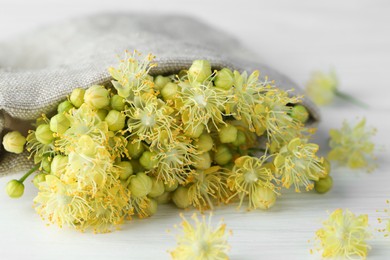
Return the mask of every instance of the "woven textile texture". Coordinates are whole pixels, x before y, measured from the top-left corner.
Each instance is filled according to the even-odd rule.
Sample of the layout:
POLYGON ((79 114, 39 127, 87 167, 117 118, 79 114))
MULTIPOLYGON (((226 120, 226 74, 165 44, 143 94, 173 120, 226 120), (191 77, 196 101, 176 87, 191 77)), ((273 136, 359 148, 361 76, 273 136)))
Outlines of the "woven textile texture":
MULTIPOLYGON (((242 71, 260 70, 261 74, 275 81, 276 86, 285 89, 295 89, 295 94, 302 94, 296 84, 286 77, 265 65, 241 45, 238 40, 227 34, 189 17, 166 15, 150 15, 139 13, 109 13, 74 19, 63 23, 45 27, 0 44, 0 134, 15 129, 25 133, 32 121, 44 113, 50 113, 76 87, 86 88, 94 84, 103 84, 111 80, 106 68, 118 64, 118 57, 123 55, 125 50, 131 51, 135 49, 145 54, 150 52, 156 55, 158 66, 152 70, 152 74, 170 74, 188 68, 194 59, 208 59, 216 70, 225 67, 242 71)), ((29 168, 33 162, 27 161, 27 154, 17 155, 9 154, 2 148, 0 152, 0 176, 29 168)), ((318 110, 309 100, 304 99, 303 104, 309 109, 313 123, 319 120, 318 110)))

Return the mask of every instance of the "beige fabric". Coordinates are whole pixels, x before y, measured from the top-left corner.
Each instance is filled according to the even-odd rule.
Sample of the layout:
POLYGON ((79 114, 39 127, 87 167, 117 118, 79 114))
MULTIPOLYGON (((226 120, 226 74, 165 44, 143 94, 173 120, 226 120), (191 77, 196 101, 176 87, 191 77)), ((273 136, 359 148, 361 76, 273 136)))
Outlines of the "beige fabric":
MULTIPOLYGON (((237 40, 222 32, 191 18, 178 16, 135 14, 119 14, 113 13, 75 19, 61 24, 46 27, 0 44, 0 130, 2 134, 10 129, 24 129, 27 122, 36 118, 43 113, 49 113, 76 87, 86 88, 91 85, 104 83, 110 80, 107 68, 118 63, 118 55, 122 56, 125 50, 138 50, 145 54, 150 52, 157 56, 158 67, 152 70, 152 74, 170 74, 189 67, 194 59, 208 59, 215 69, 226 67, 234 69, 252 71, 256 69, 260 70, 262 75, 267 75, 270 79, 275 80, 277 86, 286 89, 294 88, 300 94, 299 88, 291 80, 272 69, 260 63, 253 54, 244 49, 237 40), (11 120, 3 120, 10 116, 11 120)), ((25 154, 18 156, 8 154, 2 149, 0 153, 0 176, 30 167, 25 154)), ((304 103, 309 109, 313 118, 313 122, 319 120, 319 114, 316 108, 310 101, 305 99, 304 103)))

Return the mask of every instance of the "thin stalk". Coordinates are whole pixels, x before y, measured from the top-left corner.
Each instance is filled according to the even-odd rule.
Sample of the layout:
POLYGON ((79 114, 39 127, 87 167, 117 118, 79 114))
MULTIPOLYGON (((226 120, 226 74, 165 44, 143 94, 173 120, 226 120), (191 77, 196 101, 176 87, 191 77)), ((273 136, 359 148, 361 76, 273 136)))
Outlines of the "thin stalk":
POLYGON ((21 184, 22 183, 33 173, 37 170, 38 170, 40 165, 38 164, 36 165, 32 168, 23 176, 18 180, 21 184))
POLYGON ((356 105, 364 108, 367 109, 370 107, 365 103, 353 97, 348 94, 341 92, 337 90, 335 92, 336 96, 337 96, 343 99, 355 104, 356 105))

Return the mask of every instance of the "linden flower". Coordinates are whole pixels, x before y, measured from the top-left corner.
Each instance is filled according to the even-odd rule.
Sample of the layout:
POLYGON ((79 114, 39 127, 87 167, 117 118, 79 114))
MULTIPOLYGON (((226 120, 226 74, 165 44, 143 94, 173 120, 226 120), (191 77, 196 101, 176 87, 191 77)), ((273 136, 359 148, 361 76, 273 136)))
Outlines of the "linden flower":
POLYGON ((223 201, 227 198, 229 193, 227 183, 228 172, 222 168, 218 166, 213 166, 208 169, 204 170, 198 170, 190 176, 189 181, 190 182, 189 186, 188 195, 192 203, 192 205, 200 210, 210 209, 214 209, 213 200, 218 202, 223 201))
POLYGON ((172 184, 176 182, 183 183, 186 181, 188 175, 192 171, 190 167, 193 165, 198 153, 192 144, 188 143, 185 139, 180 136, 178 136, 175 142, 167 144, 160 148, 154 157, 154 159, 157 163, 152 173, 157 176, 158 179, 163 180, 167 184, 172 184))
POLYGON ((376 129, 370 128, 366 130, 366 121, 364 117, 359 123, 352 127, 346 122, 344 122, 341 130, 331 129, 329 133, 331 138, 329 143, 331 150, 328 155, 328 159, 336 161, 342 165, 346 165, 352 169, 365 168, 370 171, 377 167, 371 162, 376 159, 373 154, 375 146, 371 139, 376 133, 376 129))
POLYGON ((332 71, 328 74, 320 72, 315 72, 309 81, 306 86, 306 94, 318 105, 327 105, 333 101, 336 94, 337 89, 338 85, 338 81, 335 73, 336 72, 332 71))
POLYGON ((109 67, 109 73, 115 80, 111 81, 113 85, 117 91, 119 96, 132 100, 133 100, 134 96, 139 95, 143 92, 147 92, 153 87, 153 83, 147 79, 149 71, 158 64, 151 63, 155 57, 151 54, 146 55, 143 59, 140 58, 142 54, 136 51, 131 54, 126 50, 126 56, 124 60, 121 60, 118 68, 109 67))
POLYGON ((304 186, 308 192, 315 187, 312 181, 317 181, 321 178, 325 177, 327 174, 323 165, 325 159, 317 157, 316 153, 319 148, 317 144, 311 143, 307 143, 307 140, 296 138, 289 142, 286 146, 282 147, 280 151, 275 158, 273 163, 275 164, 276 172, 281 177, 281 181, 284 187, 288 188, 293 184, 296 192, 300 192, 300 186, 304 186))
POLYGON ((264 200, 259 197, 259 193, 263 193, 263 187, 267 188, 271 190, 276 194, 277 192, 277 188, 273 182, 276 181, 271 169, 266 163, 267 157, 263 156, 259 158, 248 156, 242 156, 235 160, 235 164, 232 170, 232 174, 228 177, 227 183, 230 189, 230 190, 234 192, 233 196, 230 197, 229 200, 238 195, 240 201, 239 206, 240 208, 244 200, 247 196, 249 198, 248 203, 248 209, 255 209, 259 207, 259 199, 264 200))
POLYGON ((319 229, 316 233, 317 246, 318 246, 317 250, 322 252, 322 257, 337 258, 335 257, 341 258, 354 259, 357 257, 362 258, 366 258, 370 246, 367 244, 366 240, 370 239, 371 235, 367 230, 368 224, 368 215, 362 215, 357 216, 348 210, 336 209, 329 217, 327 220, 323 222, 323 228, 319 229))
POLYGON ((183 221, 181 225, 183 229, 183 234, 176 236, 177 246, 174 250, 170 252, 172 259, 185 260, 220 260, 229 259, 227 253, 231 249, 227 241, 228 233, 226 231, 226 224, 220 222, 217 228, 213 228, 211 221, 212 219, 212 215, 210 215, 207 222, 204 215, 200 221, 195 213, 193 216, 194 224, 192 224, 181 214, 183 221))
POLYGON ((185 131, 198 128, 200 126, 205 126, 210 133, 208 123, 210 119, 214 126, 218 129, 218 124, 226 125, 222 117, 224 115, 223 111, 225 104, 227 101, 227 91, 222 90, 214 87, 209 83, 205 82, 203 83, 183 81, 179 83, 180 88, 179 93, 179 97, 181 105, 180 110, 185 131))
POLYGON ((163 102, 152 95, 145 95, 136 98, 132 107, 125 111, 129 119, 127 120, 128 130, 131 133, 130 136, 134 136, 139 141, 145 140, 150 146, 159 145, 163 142, 169 142, 174 139, 174 135, 178 128, 175 124, 175 119, 170 115, 173 111, 170 107, 166 106, 163 102))
POLYGON ((46 175, 45 181, 40 183, 38 195, 34 198, 35 208, 38 213, 43 219, 47 219, 51 223, 56 223, 60 228, 64 225, 72 226, 77 229, 88 217, 89 212, 93 210, 83 196, 77 192, 77 183, 67 184, 55 176, 51 175, 46 175))

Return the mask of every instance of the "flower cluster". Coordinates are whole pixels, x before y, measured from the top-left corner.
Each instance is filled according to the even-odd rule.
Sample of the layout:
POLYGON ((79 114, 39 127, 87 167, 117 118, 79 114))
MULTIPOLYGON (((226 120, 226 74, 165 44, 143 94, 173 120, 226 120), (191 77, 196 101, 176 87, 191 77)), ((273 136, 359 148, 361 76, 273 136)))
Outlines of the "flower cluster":
MULTIPOLYGON (((209 61, 196 60, 188 70, 181 71, 176 75, 150 75, 154 66, 152 54, 142 57, 140 53, 127 54, 117 68, 109 68, 112 80, 104 85, 94 85, 86 89, 76 88, 67 99, 58 105, 57 113, 50 118, 43 116, 37 120, 36 128, 28 133, 26 146, 40 171, 33 180, 39 191, 35 200, 37 212, 50 222, 73 227, 82 230, 92 228, 99 232, 106 232, 134 215, 144 218, 156 213, 158 203, 172 202, 180 208, 194 207, 200 210, 213 209, 217 204, 238 201, 240 206, 247 200, 248 209, 267 209, 273 206, 282 187, 289 188, 292 184, 298 192, 303 185, 308 191, 316 185, 318 192, 326 192, 330 187, 323 159, 316 156, 318 146, 307 141, 305 124, 310 116, 305 107, 299 104, 301 99, 275 87, 271 81, 261 79, 258 71, 249 74, 225 68, 213 71, 209 61), (259 156, 254 154, 265 141, 267 149, 259 156)), ((6 149, 12 152, 21 152, 26 142, 21 134, 10 133, 4 140, 6 149)), ((23 192, 22 179, 6 188, 12 197, 20 197, 23 192)))

